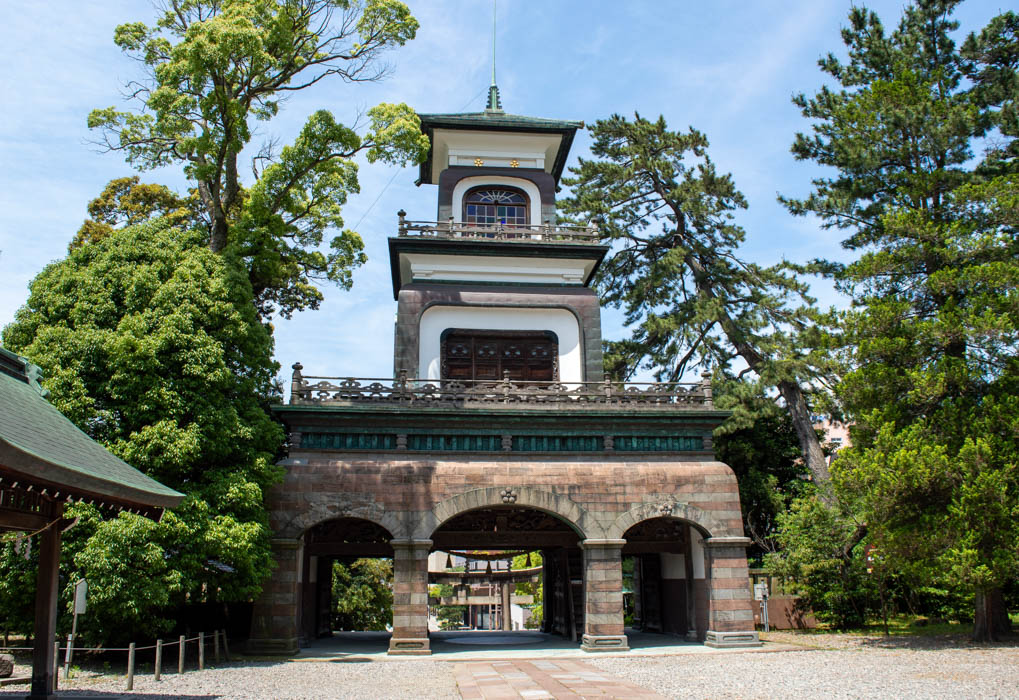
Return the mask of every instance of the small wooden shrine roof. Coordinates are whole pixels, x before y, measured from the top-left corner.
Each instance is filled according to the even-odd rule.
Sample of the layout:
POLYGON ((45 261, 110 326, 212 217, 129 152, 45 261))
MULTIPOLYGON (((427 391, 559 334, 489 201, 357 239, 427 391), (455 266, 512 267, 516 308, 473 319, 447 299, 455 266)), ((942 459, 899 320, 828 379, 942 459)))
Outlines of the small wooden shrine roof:
POLYGON ((152 479, 115 456, 80 430, 45 399, 47 392, 39 384, 41 370, 21 357, 0 347, 0 489, 5 493, 17 492, 33 494, 51 502, 82 501, 151 516, 179 504, 184 495, 152 479))

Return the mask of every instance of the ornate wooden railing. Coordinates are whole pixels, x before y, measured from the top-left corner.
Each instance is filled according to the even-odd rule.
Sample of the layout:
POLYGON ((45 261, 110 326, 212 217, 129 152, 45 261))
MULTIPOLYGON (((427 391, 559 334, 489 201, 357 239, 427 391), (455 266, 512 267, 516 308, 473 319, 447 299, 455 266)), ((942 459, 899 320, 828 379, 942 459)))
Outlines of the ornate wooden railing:
POLYGON ((427 239, 516 241, 522 243, 545 242, 557 243, 564 242, 577 242, 595 244, 599 242, 599 229, 596 220, 587 226, 575 225, 555 225, 551 224, 529 225, 502 224, 486 225, 456 222, 451 218, 443 222, 421 221, 411 221, 406 219, 406 213, 402 209, 399 213, 398 233, 399 237, 413 237, 427 239))
POLYGON ((500 381, 431 380, 408 378, 405 372, 396 378, 364 378, 303 376, 301 363, 294 363, 290 403, 296 405, 372 403, 426 405, 430 404, 564 408, 572 409, 613 407, 667 409, 713 409, 710 380, 705 376, 701 382, 626 383, 607 380, 600 382, 514 382, 506 377, 500 381))

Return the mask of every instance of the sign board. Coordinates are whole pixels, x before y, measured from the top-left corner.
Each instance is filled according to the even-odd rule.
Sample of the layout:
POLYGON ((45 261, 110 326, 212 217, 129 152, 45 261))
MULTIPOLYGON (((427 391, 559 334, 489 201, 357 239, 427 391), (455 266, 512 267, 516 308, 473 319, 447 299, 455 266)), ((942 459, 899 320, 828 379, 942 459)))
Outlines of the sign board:
POLYGON ((75 586, 74 608, 73 612, 75 615, 82 614, 86 612, 87 605, 86 601, 88 588, 87 582, 83 579, 79 579, 75 586))
POLYGON ((754 593, 754 600, 765 600, 768 596, 768 588, 767 583, 758 583, 753 585, 754 593))

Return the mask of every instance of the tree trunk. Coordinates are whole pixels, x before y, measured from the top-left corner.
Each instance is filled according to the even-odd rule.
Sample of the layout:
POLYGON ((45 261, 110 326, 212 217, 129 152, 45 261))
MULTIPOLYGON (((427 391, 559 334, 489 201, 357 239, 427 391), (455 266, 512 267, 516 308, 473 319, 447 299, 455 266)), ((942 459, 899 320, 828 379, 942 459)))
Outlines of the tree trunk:
POLYGON ((812 418, 805 401, 801 387, 794 382, 784 381, 779 383, 778 388, 785 402, 798 438, 807 468, 810 472, 815 483, 824 495, 830 480, 830 474, 827 461, 814 428, 812 418))
POLYGON ((1012 635, 1011 622, 1004 604, 1002 593, 999 588, 984 590, 977 590, 975 596, 975 606, 973 640, 980 642, 988 642, 999 641, 1012 635))
POLYGON ((225 215, 221 216, 217 215, 214 220, 213 223, 209 246, 211 251, 215 253, 220 253, 226 248, 228 237, 228 227, 225 215))
MULTIPOLYGON (((798 383, 786 380, 778 383, 778 389, 785 402, 800 444, 805 463, 825 502, 831 504, 830 475, 826 459, 813 426, 812 418, 805 401, 802 390, 798 383)), ((724 333, 737 352, 747 363, 751 370, 759 373, 758 369, 766 360, 757 349, 751 345, 732 318, 723 310, 718 319, 724 333)), ((701 293, 714 300, 718 297, 704 267, 692 253, 688 253, 683 259, 693 273, 696 286, 701 293)))

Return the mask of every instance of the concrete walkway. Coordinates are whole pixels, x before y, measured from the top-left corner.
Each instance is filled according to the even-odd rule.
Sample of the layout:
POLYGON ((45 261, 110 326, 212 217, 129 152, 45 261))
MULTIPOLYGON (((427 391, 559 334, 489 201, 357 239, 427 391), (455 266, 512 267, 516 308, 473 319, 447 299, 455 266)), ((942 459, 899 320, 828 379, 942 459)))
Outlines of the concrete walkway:
MULTIPOLYGON (((446 631, 430 633, 432 656, 416 657, 455 662, 530 659, 589 659, 595 656, 621 655, 626 657, 742 653, 761 651, 773 651, 797 648, 789 645, 767 644, 759 648, 722 650, 710 648, 698 643, 690 643, 673 636, 637 632, 628 629, 627 634, 631 650, 627 652, 592 654, 581 650, 578 644, 557 635, 545 634, 531 630, 513 631, 446 631)), ((387 655, 390 634, 386 632, 337 632, 330 638, 317 640, 294 657, 294 661, 378 661, 416 658, 403 656, 393 657, 387 655)))

